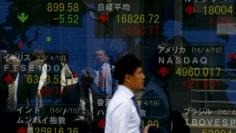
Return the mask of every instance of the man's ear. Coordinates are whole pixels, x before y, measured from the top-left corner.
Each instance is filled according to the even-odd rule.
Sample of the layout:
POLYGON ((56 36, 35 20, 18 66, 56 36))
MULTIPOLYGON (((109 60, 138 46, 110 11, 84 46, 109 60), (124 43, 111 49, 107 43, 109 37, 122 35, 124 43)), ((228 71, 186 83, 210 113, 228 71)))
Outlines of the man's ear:
POLYGON ((130 81, 130 75, 128 74, 126 74, 124 80, 125 83, 129 83, 130 81))

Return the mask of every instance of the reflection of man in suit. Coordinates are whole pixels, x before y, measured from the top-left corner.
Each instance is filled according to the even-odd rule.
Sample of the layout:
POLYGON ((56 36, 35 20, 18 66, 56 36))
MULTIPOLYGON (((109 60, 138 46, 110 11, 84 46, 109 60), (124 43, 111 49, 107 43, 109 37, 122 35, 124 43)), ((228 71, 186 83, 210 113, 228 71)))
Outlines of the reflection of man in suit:
POLYGON ((68 105, 73 105, 80 106, 81 113, 79 118, 77 119, 83 120, 85 119, 89 121, 92 121, 94 116, 93 117, 94 99, 94 93, 90 88, 93 81, 93 77, 91 75, 93 71, 91 69, 87 68, 85 69, 84 69, 81 75, 80 81, 76 84, 65 86, 63 92, 62 96, 62 100, 63 104, 68 105))
MULTIPOLYGON (((168 86, 170 82, 172 77, 171 72, 175 69, 174 65, 168 64, 168 60, 166 63, 159 63, 158 58, 162 56, 165 60, 166 59, 170 57, 175 56, 173 52, 168 52, 166 53, 165 51, 155 50, 155 54, 151 54, 150 53, 151 57, 148 63, 148 70, 151 72, 152 76, 145 88, 144 91, 143 98, 142 107, 146 112, 146 119, 149 120, 149 119, 158 121, 158 125, 159 133, 185 133, 189 132, 189 127, 186 126, 185 123, 184 119, 182 118, 181 113, 177 112, 173 113, 172 111, 173 111, 171 107, 171 98, 169 95, 168 86), (154 106, 149 106, 143 102, 151 100, 152 102, 152 100, 158 103, 158 106, 152 107, 154 106), (167 74, 163 75, 160 70, 165 70, 163 69, 169 70, 167 74)), ((173 44, 175 40, 169 40, 161 44, 161 47, 165 47, 166 48, 171 46, 168 44, 173 44)))
POLYGON ((96 71, 95 70, 96 75, 95 80, 94 79, 96 85, 98 89, 98 93, 100 94, 104 94, 108 96, 111 96, 112 94, 112 79, 111 70, 112 68, 110 63, 109 65, 109 60, 110 60, 105 51, 103 50, 97 50, 96 53, 96 58, 98 63, 98 67, 96 71))
POLYGON ((1 78, 0 91, 0 109, 2 114, 1 114, 0 118, 1 122, 0 125, 5 128, 9 128, 7 127, 10 126, 9 129, 12 130, 7 132, 10 132, 15 129, 14 126, 16 126, 16 123, 19 116, 17 112, 17 108, 24 106, 26 106, 28 101, 28 96, 27 91, 24 85, 23 75, 20 71, 19 73, 20 63, 21 65, 20 60, 16 57, 12 55, 10 55, 6 60, 6 65, 5 63, 4 68, 5 72, 1 78))
POLYGON ((20 66, 20 60, 16 57, 12 55, 8 58, 6 59, 6 63, 4 66, 4 70, 7 70, 1 79, 1 91, 2 91, 1 95, 2 101, 1 106, 1 110, 10 111, 16 111, 17 107, 21 106, 22 105, 26 105, 27 103, 27 95, 24 84, 23 79, 23 74, 19 72, 20 66), (13 99, 10 98, 11 94, 9 93, 13 93, 13 99), (13 100, 13 103, 10 101, 13 100))
POLYGON ((33 109, 33 122, 34 124, 37 120, 37 116, 39 112, 38 111, 42 106, 42 98, 41 100, 38 96, 37 98, 37 88, 39 84, 39 78, 42 71, 42 67, 44 64, 45 60, 43 60, 44 56, 44 51, 42 50, 34 50, 33 54, 32 52, 31 60, 28 64, 28 70, 26 74, 27 87, 29 91, 31 98, 29 101, 30 104, 33 109), (27 82, 30 81, 31 81, 32 79, 32 82, 27 82))
POLYGON ((171 131, 171 108, 169 94, 167 88, 167 81, 170 77, 169 76, 171 75, 164 76, 164 77, 159 74, 159 69, 163 67, 168 67, 158 64, 157 57, 161 56, 162 57, 167 57, 167 55, 157 55, 156 56, 157 52, 152 58, 149 63, 149 70, 151 70, 152 76, 150 80, 144 90, 143 99, 144 101, 149 100, 154 100, 159 102, 159 106, 156 108, 151 107, 153 106, 148 106, 143 103, 142 102, 142 107, 146 112, 146 119, 158 120, 159 124, 159 133, 170 133, 171 131))
POLYGON ((93 99, 94 101, 90 88, 91 84, 93 81, 92 77, 90 74, 91 71, 87 72, 89 71, 87 69, 83 71, 83 72, 79 82, 76 84, 65 86, 63 90, 62 97, 62 102, 65 108, 71 108, 69 107, 78 108, 78 106, 80 110, 79 113, 75 114, 76 113, 71 114, 67 114, 65 115, 66 119, 66 123, 70 125, 76 125, 76 127, 78 127, 80 131, 85 133, 90 132, 91 129, 90 124, 93 119, 93 99))
POLYGON ((43 101, 43 105, 42 106, 52 105, 56 105, 60 103, 60 96, 63 89, 66 85, 66 78, 68 74, 66 73, 69 73, 69 76, 73 77, 71 71, 66 63, 67 62, 55 57, 62 55, 55 53, 47 53, 47 58, 43 65, 42 66, 42 70, 40 75, 39 82, 37 89, 37 96, 43 101), (49 88, 50 90, 50 95, 42 95, 42 91, 49 88), (47 85, 46 86, 46 87, 43 86, 47 85))
POLYGON ((96 94, 92 88, 92 84, 94 81, 95 74, 93 70, 89 68, 85 68, 82 72, 80 80, 80 106, 82 109, 82 110, 84 117, 85 120, 89 121, 89 124, 90 122, 92 132, 101 133, 99 132, 103 133, 104 132, 104 128, 102 126, 103 116, 98 116, 98 110, 104 109, 103 107, 99 107, 97 103, 100 98, 101 100, 101 97, 96 94))

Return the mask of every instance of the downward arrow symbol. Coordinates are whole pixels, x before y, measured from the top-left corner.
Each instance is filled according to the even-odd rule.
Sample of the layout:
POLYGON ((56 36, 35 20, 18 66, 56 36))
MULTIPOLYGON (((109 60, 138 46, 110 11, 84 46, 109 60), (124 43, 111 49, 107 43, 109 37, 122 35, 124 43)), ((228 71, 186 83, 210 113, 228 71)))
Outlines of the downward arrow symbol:
POLYGON ((18 14, 18 19, 19 19, 21 23, 23 23, 28 19, 28 15, 22 12, 23 13, 18 14))

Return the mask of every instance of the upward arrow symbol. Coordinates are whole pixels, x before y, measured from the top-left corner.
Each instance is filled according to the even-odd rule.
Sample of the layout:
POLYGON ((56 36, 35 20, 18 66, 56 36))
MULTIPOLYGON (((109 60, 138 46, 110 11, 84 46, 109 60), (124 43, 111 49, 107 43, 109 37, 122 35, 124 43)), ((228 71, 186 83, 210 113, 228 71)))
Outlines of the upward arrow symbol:
POLYGON ((98 17, 98 21, 102 23, 103 24, 107 23, 109 19, 108 14, 104 13, 102 15, 101 13, 98 17))
POLYGON ((169 70, 165 67, 161 67, 159 70, 159 74, 163 77, 167 76, 169 74, 169 70))
POLYGON ((28 15, 22 12, 23 13, 18 14, 18 19, 22 22, 20 23, 24 23, 28 18, 28 15))

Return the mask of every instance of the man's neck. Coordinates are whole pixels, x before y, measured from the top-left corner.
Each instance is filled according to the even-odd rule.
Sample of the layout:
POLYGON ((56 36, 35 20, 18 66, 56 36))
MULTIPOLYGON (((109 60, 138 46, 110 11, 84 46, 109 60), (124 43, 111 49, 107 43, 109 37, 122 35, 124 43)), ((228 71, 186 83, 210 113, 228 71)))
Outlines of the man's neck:
POLYGON ((121 84, 126 87, 133 92, 133 90, 129 84, 123 83, 125 84, 121 84))

